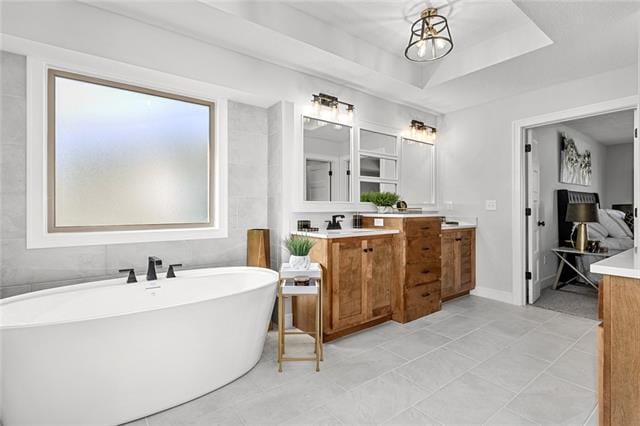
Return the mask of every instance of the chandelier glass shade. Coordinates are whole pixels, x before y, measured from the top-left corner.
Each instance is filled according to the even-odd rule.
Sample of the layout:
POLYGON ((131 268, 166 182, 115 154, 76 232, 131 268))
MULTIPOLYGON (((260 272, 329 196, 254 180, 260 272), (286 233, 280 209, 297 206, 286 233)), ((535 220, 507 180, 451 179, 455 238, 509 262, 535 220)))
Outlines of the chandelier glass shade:
POLYGON ((428 8, 421 13, 421 17, 413 23, 409 43, 405 51, 405 56, 410 60, 417 62, 433 61, 441 58, 450 53, 453 47, 453 43, 447 19, 443 16, 438 14, 437 8, 428 8))

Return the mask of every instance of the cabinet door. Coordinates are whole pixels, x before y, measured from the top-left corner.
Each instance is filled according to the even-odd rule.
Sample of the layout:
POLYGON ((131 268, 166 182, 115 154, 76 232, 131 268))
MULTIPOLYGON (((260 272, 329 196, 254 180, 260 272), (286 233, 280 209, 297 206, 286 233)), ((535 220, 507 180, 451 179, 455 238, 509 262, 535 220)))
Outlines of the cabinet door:
POLYGON ((473 230, 463 230, 458 232, 457 242, 459 255, 458 256, 459 278, 458 291, 462 292, 469 291, 475 287, 475 234, 473 230))
POLYGON ((441 297, 445 299, 457 293, 456 276, 456 266, 457 262, 456 257, 456 243, 457 233, 449 231, 447 232, 442 232, 441 259, 441 297))
POLYGON ((364 282, 363 258, 365 245, 364 239, 353 241, 336 241, 332 243, 332 257, 331 261, 332 287, 331 303, 332 309, 332 327, 336 330, 359 324, 365 319, 366 307, 365 301, 366 293, 364 282))
POLYGON ((368 317, 373 318, 385 315, 391 313, 391 287, 395 277, 393 241, 391 238, 381 238, 377 239, 372 239, 367 241, 366 263, 367 267, 367 278, 366 276, 367 288, 368 317))

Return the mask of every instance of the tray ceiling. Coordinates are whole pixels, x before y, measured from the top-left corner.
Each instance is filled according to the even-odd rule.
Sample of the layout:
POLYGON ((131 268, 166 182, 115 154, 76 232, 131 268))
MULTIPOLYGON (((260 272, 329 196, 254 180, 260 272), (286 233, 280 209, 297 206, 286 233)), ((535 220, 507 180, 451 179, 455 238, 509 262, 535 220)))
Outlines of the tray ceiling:
POLYGON ((493 0, 373 1, 239 1, 187 0, 173 2, 151 1, 86 1, 90 5, 104 9, 273 63, 325 78, 415 107, 440 112, 448 112, 565 81, 634 64, 637 60, 637 16, 640 2, 570 2, 493 0), (412 63, 403 57, 411 23, 426 6, 436 6, 448 18, 455 46, 451 54, 433 63, 412 63), (606 28, 606 38, 598 31, 585 31, 586 28, 606 28))

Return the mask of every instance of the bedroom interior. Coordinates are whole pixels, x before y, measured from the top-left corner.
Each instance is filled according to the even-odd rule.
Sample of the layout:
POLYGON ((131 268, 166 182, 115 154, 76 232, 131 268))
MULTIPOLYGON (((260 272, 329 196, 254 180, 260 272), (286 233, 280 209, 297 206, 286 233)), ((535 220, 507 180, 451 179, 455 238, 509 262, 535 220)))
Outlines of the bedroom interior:
POLYGON ((530 302, 539 307, 592 319, 597 317, 598 283, 603 276, 589 272, 589 267, 594 262, 632 248, 634 243, 633 224, 633 148, 634 110, 623 110, 563 122, 532 129, 533 148, 538 150, 537 156, 540 172, 540 192, 539 215, 535 225, 539 230, 541 258, 539 278, 541 291, 539 298, 530 302), (582 176, 572 175, 565 168, 570 161, 564 153, 575 148, 575 167, 587 170, 582 176), (585 223, 585 247, 578 247, 579 221, 585 223), (575 211, 578 206, 583 206, 582 212, 575 211), (582 252, 599 251, 593 254, 582 252))

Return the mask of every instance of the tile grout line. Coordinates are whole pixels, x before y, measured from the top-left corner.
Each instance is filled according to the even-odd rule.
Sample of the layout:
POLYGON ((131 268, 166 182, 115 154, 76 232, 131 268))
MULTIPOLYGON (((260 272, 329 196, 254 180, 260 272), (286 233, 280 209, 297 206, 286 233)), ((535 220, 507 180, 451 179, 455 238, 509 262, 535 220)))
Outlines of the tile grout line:
MULTIPOLYGON (((563 356, 583 337, 592 330, 588 330, 588 331, 584 333, 571 345, 566 349, 559 354, 553 361, 538 374, 525 385, 519 392, 515 393, 515 396, 511 399, 504 405, 494 413, 494 415, 503 409, 508 409, 508 405, 512 402, 524 391, 531 386, 532 383, 544 374, 563 356)), ((515 412, 514 413, 530 421, 532 421, 535 423, 539 423, 519 413, 515 412)), ((588 420, 589 416, 588 418, 584 420, 588 420)), ((555 377, 554 375, 551 376, 555 377)))

